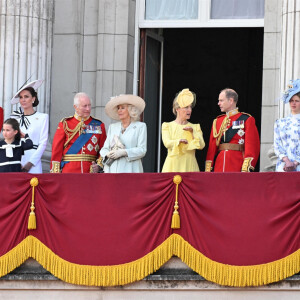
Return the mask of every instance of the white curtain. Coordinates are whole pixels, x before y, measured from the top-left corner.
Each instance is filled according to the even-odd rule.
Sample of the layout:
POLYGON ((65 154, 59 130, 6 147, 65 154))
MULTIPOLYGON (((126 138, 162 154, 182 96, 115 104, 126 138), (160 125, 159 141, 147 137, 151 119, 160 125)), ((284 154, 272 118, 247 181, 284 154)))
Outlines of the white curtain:
POLYGON ((146 9, 145 18, 148 20, 179 20, 198 19, 198 0, 146 0, 146 9))
POLYGON ((264 0, 211 0, 211 19, 255 19, 264 18, 264 0))

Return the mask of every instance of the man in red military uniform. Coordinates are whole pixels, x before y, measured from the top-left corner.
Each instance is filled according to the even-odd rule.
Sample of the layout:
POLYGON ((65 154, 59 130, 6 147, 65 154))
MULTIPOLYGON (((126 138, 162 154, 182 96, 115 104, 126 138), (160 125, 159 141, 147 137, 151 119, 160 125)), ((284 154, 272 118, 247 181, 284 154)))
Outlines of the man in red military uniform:
POLYGON ((51 168, 50 172, 55 173, 86 173, 93 172, 92 164, 96 164, 101 165, 100 157, 99 153, 106 139, 106 133, 104 123, 90 116, 91 110, 91 102, 89 96, 84 93, 77 93, 74 98, 74 104, 75 112, 74 116, 63 119, 59 124, 54 137, 52 147, 51 168))
POLYGON ((238 95, 233 89, 223 89, 219 95, 218 104, 222 112, 226 113, 219 116, 214 120, 210 136, 208 152, 207 153, 205 165, 205 171, 208 172, 212 171, 217 172, 246 172, 253 171, 258 159, 260 150, 260 144, 258 131, 255 123, 255 119, 249 114, 239 112, 237 107, 238 95))

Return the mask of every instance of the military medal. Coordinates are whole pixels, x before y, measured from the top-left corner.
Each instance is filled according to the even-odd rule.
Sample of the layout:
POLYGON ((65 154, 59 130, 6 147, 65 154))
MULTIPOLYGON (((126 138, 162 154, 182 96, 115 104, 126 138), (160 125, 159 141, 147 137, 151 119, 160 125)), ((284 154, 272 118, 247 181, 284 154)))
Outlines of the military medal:
POLYGON ((95 145, 97 142, 97 138, 94 134, 91 140, 95 145))
POLYGON ((86 125, 86 133, 101 134, 102 134, 101 126, 90 125, 86 125))
POLYGON ((241 138, 245 133, 246 132, 242 129, 239 129, 237 133, 241 138))
POLYGON ((86 126, 83 122, 81 128, 82 128, 82 132, 83 134, 87 133, 87 124, 86 126))
POLYGON ((244 121, 242 120, 240 121, 233 121, 232 126, 233 129, 243 129, 244 127, 244 121))
POLYGON ((96 126, 96 132, 94 133, 102 134, 101 126, 96 126))
POLYGON ((93 145, 89 143, 87 147, 87 148, 90 152, 94 149, 93 145))

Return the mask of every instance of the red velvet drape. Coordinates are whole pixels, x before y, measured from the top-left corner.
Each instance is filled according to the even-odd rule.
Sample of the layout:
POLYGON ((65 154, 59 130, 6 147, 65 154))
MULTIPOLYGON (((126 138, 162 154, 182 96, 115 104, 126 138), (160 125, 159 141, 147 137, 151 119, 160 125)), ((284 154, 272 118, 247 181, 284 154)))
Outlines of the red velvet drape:
POLYGON ((40 183, 35 189, 35 211, 37 223, 37 230, 27 230, 31 201, 32 189, 30 185, 31 174, 16 173, 6 174, 1 173, 0 178, 1 182, 0 193, 0 256, 4 255, 29 235, 33 235, 43 243, 57 255, 69 262, 86 265, 113 265, 126 263, 140 258, 153 250, 162 243, 173 233, 177 233, 200 252, 212 260, 221 263, 235 265, 253 265, 271 262, 287 256, 300 248, 300 173, 229 173, 225 174, 203 173, 181 173, 182 181, 179 186, 179 212, 181 223, 181 229, 170 229, 175 197, 174 173, 152 174, 47 174, 36 175, 40 183))

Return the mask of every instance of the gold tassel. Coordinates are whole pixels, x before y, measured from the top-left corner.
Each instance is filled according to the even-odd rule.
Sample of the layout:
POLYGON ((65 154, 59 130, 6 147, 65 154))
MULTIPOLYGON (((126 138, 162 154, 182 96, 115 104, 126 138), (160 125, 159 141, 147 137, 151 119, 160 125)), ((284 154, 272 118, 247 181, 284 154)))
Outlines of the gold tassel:
POLYGON ((34 201, 34 189, 38 184, 39 183, 37 178, 35 177, 30 180, 30 184, 32 187, 32 197, 31 208, 30 206, 31 211, 29 217, 28 224, 28 228, 29 230, 36 229, 36 216, 34 210, 35 210, 34 201))
POLYGON ((182 181, 182 177, 179 175, 175 175, 173 179, 173 181, 176 185, 176 195, 175 200, 174 211, 172 217, 171 228, 174 229, 179 229, 180 227, 180 218, 178 210, 179 206, 178 205, 178 186, 182 181))
POLYGON ((171 228, 174 229, 180 229, 180 217, 178 211, 176 209, 178 209, 178 205, 177 208, 175 205, 174 207, 175 209, 173 213, 172 217, 172 221, 171 228))

